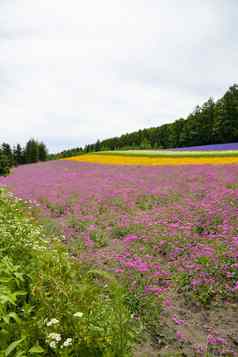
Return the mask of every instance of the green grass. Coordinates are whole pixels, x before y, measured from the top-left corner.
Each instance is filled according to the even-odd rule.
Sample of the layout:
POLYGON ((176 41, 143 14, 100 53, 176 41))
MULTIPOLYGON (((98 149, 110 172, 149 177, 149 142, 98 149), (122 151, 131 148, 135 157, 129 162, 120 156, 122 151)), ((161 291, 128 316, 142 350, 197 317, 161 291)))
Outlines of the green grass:
POLYGON ((234 157, 234 156, 238 157, 238 150, 210 151, 182 151, 162 150, 115 150, 111 151, 103 151, 91 153, 91 154, 104 155, 114 155, 125 156, 148 157, 168 157, 175 158, 180 157, 184 158, 185 157, 234 157))
POLYGON ((124 291, 115 279, 108 273, 93 270, 70 257, 64 245, 58 237, 54 237, 51 232, 36 222, 30 211, 25 207, 23 203, 0 189, 0 357, 21 357, 41 355, 46 357, 57 356, 68 357, 72 356, 83 357, 116 357, 131 356, 131 351, 136 334, 135 329, 135 323, 125 302, 126 296, 124 291))

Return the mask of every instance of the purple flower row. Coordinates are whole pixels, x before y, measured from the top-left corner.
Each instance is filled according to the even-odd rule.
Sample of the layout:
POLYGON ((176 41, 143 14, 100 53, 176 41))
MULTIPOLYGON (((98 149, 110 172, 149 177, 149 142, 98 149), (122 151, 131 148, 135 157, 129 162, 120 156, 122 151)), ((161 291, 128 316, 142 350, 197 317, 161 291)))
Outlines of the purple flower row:
POLYGON ((177 148, 174 150, 183 151, 215 151, 234 150, 238 150, 238 143, 227 143, 225 144, 216 144, 208 145, 194 146, 177 148))

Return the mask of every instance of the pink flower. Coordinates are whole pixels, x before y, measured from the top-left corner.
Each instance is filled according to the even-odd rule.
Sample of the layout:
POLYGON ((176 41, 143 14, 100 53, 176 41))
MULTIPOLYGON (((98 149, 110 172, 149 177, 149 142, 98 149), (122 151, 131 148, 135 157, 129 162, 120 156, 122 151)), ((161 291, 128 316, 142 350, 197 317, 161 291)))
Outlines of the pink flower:
POLYGON ((150 265, 142 260, 140 257, 133 257, 135 258, 131 259, 128 260, 124 263, 126 267, 130 269, 130 268, 138 271, 142 273, 150 270, 150 265))
POLYGON ((226 342, 224 338, 218 337, 212 335, 208 335, 208 344, 211 345, 222 345, 226 343, 224 342, 226 342))
POLYGON ((237 281, 233 289, 235 291, 237 291, 238 289, 238 281, 237 281))
POLYGON ((197 278, 198 279, 193 279, 191 282, 191 284, 192 288, 196 288, 197 286, 202 285, 202 283, 201 279, 197 278))
POLYGON ((166 291, 166 289, 164 288, 155 287, 149 286, 145 286, 144 291, 146 293, 154 293, 159 295, 166 291))
POLYGON ((238 246, 238 236, 234 237, 233 238, 233 243, 238 246))
POLYGON ((175 314, 172 318, 173 321, 178 325, 182 325, 186 322, 185 321, 177 318, 175 314))
POLYGON ((171 308, 173 306, 172 301, 170 298, 168 298, 164 300, 164 304, 167 308, 171 308))
POLYGON ((127 236, 123 238, 123 242, 128 243, 135 241, 139 239, 138 236, 134 235, 127 235, 127 236))
POLYGON ((181 341, 185 341, 185 336, 179 331, 177 331, 176 334, 176 338, 177 340, 183 342, 181 341))

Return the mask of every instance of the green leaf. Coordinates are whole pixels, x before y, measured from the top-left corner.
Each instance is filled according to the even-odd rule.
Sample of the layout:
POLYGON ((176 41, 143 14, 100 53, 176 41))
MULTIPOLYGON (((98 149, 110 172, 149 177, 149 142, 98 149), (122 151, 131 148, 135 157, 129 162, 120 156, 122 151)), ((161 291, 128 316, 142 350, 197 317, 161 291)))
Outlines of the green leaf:
POLYGON ((14 351, 18 345, 20 345, 25 339, 26 338, 22 338, 22 339, 15 341, 9 345, 5 352, 5 355, 6 357, 10 355, 12 351, 14 351))
POLYGON ((9 303, 13 305, 17 305, 15 303, 15 297, 14 295, 9 293, 8 295, 4 294, 1 294, 0 297, 0 302, 3 304, 9 303))
POLYGON ((14 293, 16 297, 17 296, 23 296, 27 295, 27 292, 25 291, 20 290, 18 291, 17 291, 14 293))
POLYGON ((44 351, 44 350, 41 346, 37 345, 33 346, 29 351, 29 353, 43 353, 44 351))
POLYGON ((10 317, 7 315, 5 316, 2 317, 2 318, 4 322, 8 325, 9 325, 10 321, 10 317))
POLYGON ((16 356, 17 357, 27 357, 25 353, 25 351, 19 351, 16 356))
POLYGON ((8 315, 8 317, 14 319, 16 323, 20 323, 21 321, 17 314, 14 312, 10 312, 8 315))
POLYGON ((5 277, 1 277, 0 279, 0 283, 7 283, 11 281, 12 279, 13 278, 5 277))

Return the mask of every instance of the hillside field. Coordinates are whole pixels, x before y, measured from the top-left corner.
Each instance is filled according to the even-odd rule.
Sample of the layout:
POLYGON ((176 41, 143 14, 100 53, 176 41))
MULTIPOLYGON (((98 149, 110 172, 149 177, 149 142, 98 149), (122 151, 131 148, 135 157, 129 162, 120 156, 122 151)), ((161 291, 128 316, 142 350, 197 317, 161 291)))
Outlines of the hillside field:
MULTIPOLYGON (((31 217, 46 228, 49 235, 63 236, 63 242, 71 257, 87 270, 101 271, 112 276, 123 289, 123 308, 129 312, 135 326, 133 343, 122 350, 121 356, 238 356, 237 326, 238 270, 238 154, 228 154, 182 157, 154 157, 155 153, 151 150, 146 160, 164 160, 162 164, 143 162, 143 157, 120 152, 116 155, 105 153, 83 155, 71 159, 19 166, 13 170, 10 176, 0 178, 0 185, 10 191, 24 202, 31 217), (104 158, 110 161, 102 163, 99 158, 104 158), (176 160, 176 165, 171 164, 170 160, 176 160), (111 157, 122 162, 113 162, 111 157)), ((97 352, 95 356, 119 356, 115 350, 105 348, 104 352, 97 352)), ((52 356, 60 356, 53 348, 49 350, 52 356)), ((62 330, 65 316, 62 312, 62 330)), ((81 343, 74 337, 72 343, 81 343)), ((179 155, 173 152, 168 155, 179 155)))

